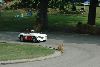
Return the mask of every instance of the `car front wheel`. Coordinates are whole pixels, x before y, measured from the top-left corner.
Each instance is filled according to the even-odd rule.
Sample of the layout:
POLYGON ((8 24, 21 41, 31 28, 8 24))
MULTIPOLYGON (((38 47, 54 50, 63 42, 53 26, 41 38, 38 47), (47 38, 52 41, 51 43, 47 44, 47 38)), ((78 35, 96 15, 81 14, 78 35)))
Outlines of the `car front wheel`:
POLYGON ((35 37, 33 37, 32 40, 35 44, 37 42, 37 38, 35 37))

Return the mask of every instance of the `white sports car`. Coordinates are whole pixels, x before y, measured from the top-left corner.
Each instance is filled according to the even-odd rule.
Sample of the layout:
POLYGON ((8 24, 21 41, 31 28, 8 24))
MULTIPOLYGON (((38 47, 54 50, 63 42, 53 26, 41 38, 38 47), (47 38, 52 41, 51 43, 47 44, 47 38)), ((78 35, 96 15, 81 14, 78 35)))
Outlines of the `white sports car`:
POLYGON ((26 33, 20 33, 18 36, 18 37, 22 43, 24 40, 32 40, 35 44, 37 42, 44 41, 44 43, 47 39, 47 35, 46 34, 36 33, 35 34, 34 30, 31 30, 31 32, 27 32, 30 30, 26 29, 26 33))

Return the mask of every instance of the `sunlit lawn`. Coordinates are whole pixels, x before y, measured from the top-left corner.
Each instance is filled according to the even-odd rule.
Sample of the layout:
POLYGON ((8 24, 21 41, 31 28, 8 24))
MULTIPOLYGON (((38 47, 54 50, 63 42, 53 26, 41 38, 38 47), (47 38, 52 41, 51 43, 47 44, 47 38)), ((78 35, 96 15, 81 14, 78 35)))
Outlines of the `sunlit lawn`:
POLYGON ((49 49, 45 47, 42 47, 34 45, 22 44, 16 44, 4 43, 0 43, 0 61, 13 60, 25 59, 38 58, 36 57, 46 56, 54 53, 54 50, 49 49))

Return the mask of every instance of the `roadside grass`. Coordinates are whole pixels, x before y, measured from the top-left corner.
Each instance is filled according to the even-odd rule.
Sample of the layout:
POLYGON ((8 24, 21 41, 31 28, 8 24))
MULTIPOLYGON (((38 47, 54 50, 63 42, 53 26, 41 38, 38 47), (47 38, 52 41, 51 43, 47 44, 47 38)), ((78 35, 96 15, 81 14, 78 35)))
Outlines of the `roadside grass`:
POLYGON ((4 43, 0 43, 0 61, 14 60, 25 59, 37 58, 38 57, 50 55, 54 53, 54 50, 49 49, 49 48, 37 46, 35 45, 22 44, 18 44, 4 43))

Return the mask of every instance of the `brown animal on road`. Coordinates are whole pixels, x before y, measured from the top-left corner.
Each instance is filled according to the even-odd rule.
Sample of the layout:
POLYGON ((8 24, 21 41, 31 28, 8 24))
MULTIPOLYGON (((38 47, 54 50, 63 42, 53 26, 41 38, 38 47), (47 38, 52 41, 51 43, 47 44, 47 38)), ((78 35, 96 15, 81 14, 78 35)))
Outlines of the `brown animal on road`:
POLYGON ((63 47, 63 45, 59 45, 58 47, 58 51, 65 51, 63 47))

